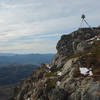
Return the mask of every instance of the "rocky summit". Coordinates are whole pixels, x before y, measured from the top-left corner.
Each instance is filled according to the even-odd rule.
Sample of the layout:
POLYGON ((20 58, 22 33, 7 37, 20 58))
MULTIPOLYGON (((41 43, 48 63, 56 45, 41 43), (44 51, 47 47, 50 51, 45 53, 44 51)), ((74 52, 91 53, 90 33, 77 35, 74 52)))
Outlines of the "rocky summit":
POLYGON ((8 100, 100 100, 100 27, 95 27, 93 28, 81 28, 69 34, 65 35, 63 35, 57 44, 56 49, 57 47, 57 53, 53 58, 51 64, 41 64, 40 68, 39 68, 35 71, 27 78, 21 81, 19 85, 16 86, 14 90, 13 97, 8 100))

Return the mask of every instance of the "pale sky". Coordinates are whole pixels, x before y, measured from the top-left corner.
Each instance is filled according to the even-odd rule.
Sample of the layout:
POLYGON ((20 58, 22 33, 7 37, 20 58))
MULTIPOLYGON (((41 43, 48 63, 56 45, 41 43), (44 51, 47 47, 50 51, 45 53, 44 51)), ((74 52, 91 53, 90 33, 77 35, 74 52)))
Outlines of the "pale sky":
POLYGON ((0 0, 0 53, 55 53, 56 51, 56 45, 61 35, 70 33, 71 32, 79 28, 80 23, 81 19, 80 18, 83 13, 86 15, 86 18, 88 22, 91 26, 99 26, 100 24, 99 19, 100 21, 100 1, 98 0, 0 0))

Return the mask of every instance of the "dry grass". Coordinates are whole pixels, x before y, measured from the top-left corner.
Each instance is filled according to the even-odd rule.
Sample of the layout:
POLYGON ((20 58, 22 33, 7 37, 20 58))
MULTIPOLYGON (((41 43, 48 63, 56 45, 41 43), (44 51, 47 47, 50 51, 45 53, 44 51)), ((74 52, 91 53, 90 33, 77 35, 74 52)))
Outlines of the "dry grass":
POLYGON ((46 74, 45 77, 51 77, 57 75, 57 71, 58 71, 60 70, 56 69, 55 70, 51 72, 46 74))

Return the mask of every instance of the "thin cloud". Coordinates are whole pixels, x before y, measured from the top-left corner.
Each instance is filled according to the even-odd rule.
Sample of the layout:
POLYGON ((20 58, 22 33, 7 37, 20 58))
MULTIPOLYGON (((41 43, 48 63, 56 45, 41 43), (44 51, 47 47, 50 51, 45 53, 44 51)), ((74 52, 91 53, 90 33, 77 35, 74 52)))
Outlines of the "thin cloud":
POLYGON ((99 4, 100 2, 96 0, 95 1, 87 0, 82 1, 80 0, 74 0, 76 1, 70 0, 15 0, 0 0, 0 48, 0 52, 9 52, 18 53, 22 52, 27 53, 46 53, 50 52, 52 53, 56 52, 56 49, 55 49, 57 41, 61 38, 60 37, 63 33, 67 34, 75 29, 79 28, 80 22, 80 17, 82 13, 85 13, 87 15, 86 17, 91 26, 99 26, 100 15, 98 9, 100 8, 99 4))

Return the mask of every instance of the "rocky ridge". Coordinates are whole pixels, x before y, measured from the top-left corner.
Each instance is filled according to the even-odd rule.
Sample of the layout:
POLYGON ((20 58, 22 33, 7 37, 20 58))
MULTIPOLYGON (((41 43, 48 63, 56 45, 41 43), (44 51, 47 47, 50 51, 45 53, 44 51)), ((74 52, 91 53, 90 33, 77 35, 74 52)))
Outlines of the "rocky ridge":
POLYGON ((51 64, 41 64, 40 68, 35 71, 27 78, 21 81, 20 85, 19 85, 15 87, 13 97, 9 100, 100 100, 100 27, 96 27, 98 28, 82 28, 67 35, 63 35, 57 44, 56 49, 57 47, 57 54, 54 56, 52 61, 51 64))

